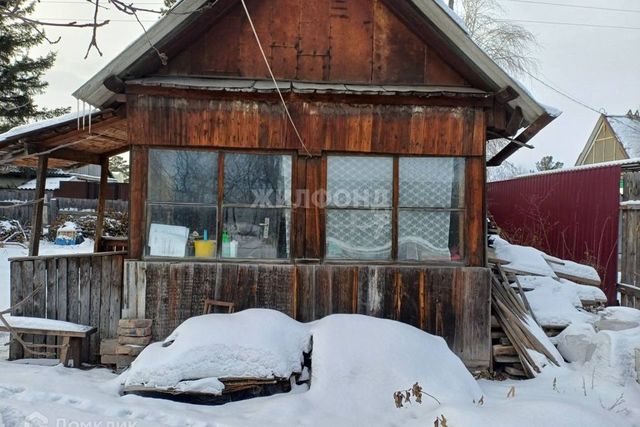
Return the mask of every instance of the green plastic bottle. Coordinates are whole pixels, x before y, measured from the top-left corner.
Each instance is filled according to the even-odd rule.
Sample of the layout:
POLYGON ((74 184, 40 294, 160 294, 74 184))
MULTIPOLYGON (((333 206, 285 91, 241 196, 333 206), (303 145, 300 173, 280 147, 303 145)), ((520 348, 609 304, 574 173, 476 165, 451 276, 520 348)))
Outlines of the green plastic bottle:
POLYGON ((222 236, 222 258, 226 258, 230 257, 230 241, 228 233, 225 231, 223 231, 222 236))

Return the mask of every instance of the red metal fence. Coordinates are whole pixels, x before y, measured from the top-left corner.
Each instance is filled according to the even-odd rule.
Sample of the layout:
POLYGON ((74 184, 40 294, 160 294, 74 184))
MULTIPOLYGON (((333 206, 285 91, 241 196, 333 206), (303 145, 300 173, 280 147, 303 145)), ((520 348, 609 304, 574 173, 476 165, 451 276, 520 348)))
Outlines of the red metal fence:
POLYGON ((557 257, 595 266, 603 280, 603 288, 610 302, 614 304, 616 295, 620 195, 621 167, 616 165, 532 175, 488 184, 488 208, 504 235, 513 243, 535 247, 557 257))

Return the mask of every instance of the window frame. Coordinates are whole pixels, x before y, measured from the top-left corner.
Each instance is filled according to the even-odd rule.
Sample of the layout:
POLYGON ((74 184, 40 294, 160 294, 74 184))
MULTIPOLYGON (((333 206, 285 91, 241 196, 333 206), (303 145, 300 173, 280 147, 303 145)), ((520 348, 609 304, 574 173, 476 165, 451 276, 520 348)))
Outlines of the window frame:
POLYGON ((145 222, 144 233, 144 243, 142 259, 150 261, 195 262, 246 263, 250 262, 280 264, 290 263, 293 259, 295 220, 295 207, 292 200, 290 206, 275 205, 266 207, 260 206, 254 209, 282 209, 289 210, 290 217, 289 226, 289 237, 288 241, 289 251, 288 258, 222 258, 222 247, 221 243, 224 224, 224 207, 251 208, 248 204, 224 204, 224 162, 226 154, 236 154, 274 156, 289 156, 291 160, 291 186, 290 190, 292 195, 296 185, 295 176, 297 153, 290 150, 264 150, 212 149, 201 147, 154 146, 147 149, 147 157, 154 150, 205 152, 215 152, 217 156, 217 192, 214 204, 209 204, 190 202, 158 202, 149 200, 149 169, 146 174, 146 186, 143 217, 145 222), (214 257, 208 258, 190 256, 180 257, 148 256, 149 224, 149 207, 155 205, 187 206, 216 208, 216 251, 214 257))
POLYGON ((393 159, 392 188, 391 221, 391 256, 387 259, 335 258, 327 256, 327 239, 326 232, 328 221, 328 211, 333 209, 340 210, 354 210, 363 209, 369 211, 388 211, 390 208, 363 208, 355 207, 337 208, 326 205, 324 219, 323 261, 329 264, 343 264, 364 263, 372 265, 387 265, 391 264, 412 265, 449 265, 453 266, 468 265, 468 256, 465 239, 467 234, 467 207, 468 196, 466 191, 468 162, 466 157, 460 156, 400 155, 402 154, 370 153, 328 152, 323 156, 325 173, 324 188, 328 194, 328 167, 329 157, 354 157, 358 156, 367 157, 384 157, 393 159), (462 183, 461 194, 462 201, 458 207, 401 207, 399 202, 400 194, 400 158, 447 158, 460 159, 462 166, 461 175, 463 179, 462 183), (399 259, 399 221, 400 211, 437 212, 444 212, 457 213, 459 217, 459 232, 460 249, 462 254, 459 260, 444 260, 432 259, 422 260, 399 259))

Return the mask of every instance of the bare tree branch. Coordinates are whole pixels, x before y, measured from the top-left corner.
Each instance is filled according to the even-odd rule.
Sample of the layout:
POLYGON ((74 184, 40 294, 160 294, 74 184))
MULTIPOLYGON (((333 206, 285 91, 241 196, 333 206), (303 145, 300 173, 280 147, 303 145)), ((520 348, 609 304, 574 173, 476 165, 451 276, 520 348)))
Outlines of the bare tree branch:
POLYGON ((533 51, 537 49, 538 45, 535 35, 524 27, 499 19, 505 10, 494 0, 461 0, 457 9, 469 31, 471 37, 495 62, 506 70, 517 75, 523 75, 533 73, 537 70, 537 61, 533 55, 533 51))

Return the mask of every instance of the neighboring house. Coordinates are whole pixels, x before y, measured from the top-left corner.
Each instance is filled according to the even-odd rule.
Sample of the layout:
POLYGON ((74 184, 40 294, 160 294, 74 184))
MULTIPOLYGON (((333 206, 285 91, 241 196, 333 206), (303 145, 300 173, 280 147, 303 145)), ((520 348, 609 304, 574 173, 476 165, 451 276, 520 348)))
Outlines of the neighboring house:
POLYGON ((615 116, 601 115, 591 135, 577 161, 576 166, 608 162, 627 159, 640 158, 640 112, 635 112, 629 111, 627 115, 619 116, 615 116))
MULTIPOLYGON (((205 297, 234 303, 236 310, 256 307, 277 309, 303 322, 335 313, 358 313, 399 320, 441 336, 470 368, 488 368, 491 354, 490 276, 486 261, 485 180, 487 164, 498 165, 554 119, 555 113, 542 106, 474 43, 457 17, 440 0, 247 0, 247 5, 263 46, 259 46, 242 6, 238 0, 184 0, 75 93, 80 100, 101 109, 92 115, 92 130, 61 123, 48 134, 30 134, 35 152, 50 153, 39 161, 92 163, 106 165, 109 155, 130 151, 129 256, 94 254, 80 277, 94 293, 93 269, 102 265, 102 299, 97 305, 113 315, 94 319, 101 327, 95 339, 116 329, 118 316, 152 318, 154 340, 163 339, 186 318, 202 313, 205 297), (487 138, 516 138, 487 163, 485 157, 487 138), (261 54, 262 47, 273 70, 275 84, 261 54), (111 300, 105 301, 104 284, 111 286, 111 300), (54 150, 64 140, 63 152, 54 150)), ((35 163, 37 155, 24 157, 22 134, 0 143, 0 150, 16 154, 16 161, 35 163)))
MULTIPOLYGON (((0 190, 5 189, 16 189, 21 187, 22 185, 35 178, 36 174, 36 168, 31 167, 17 166, 9 164, 0 165, 0 190)), ((63 171, 55 169, 51 169, 47 171, 47 178, 61 178, 67 176, 63 171)))

